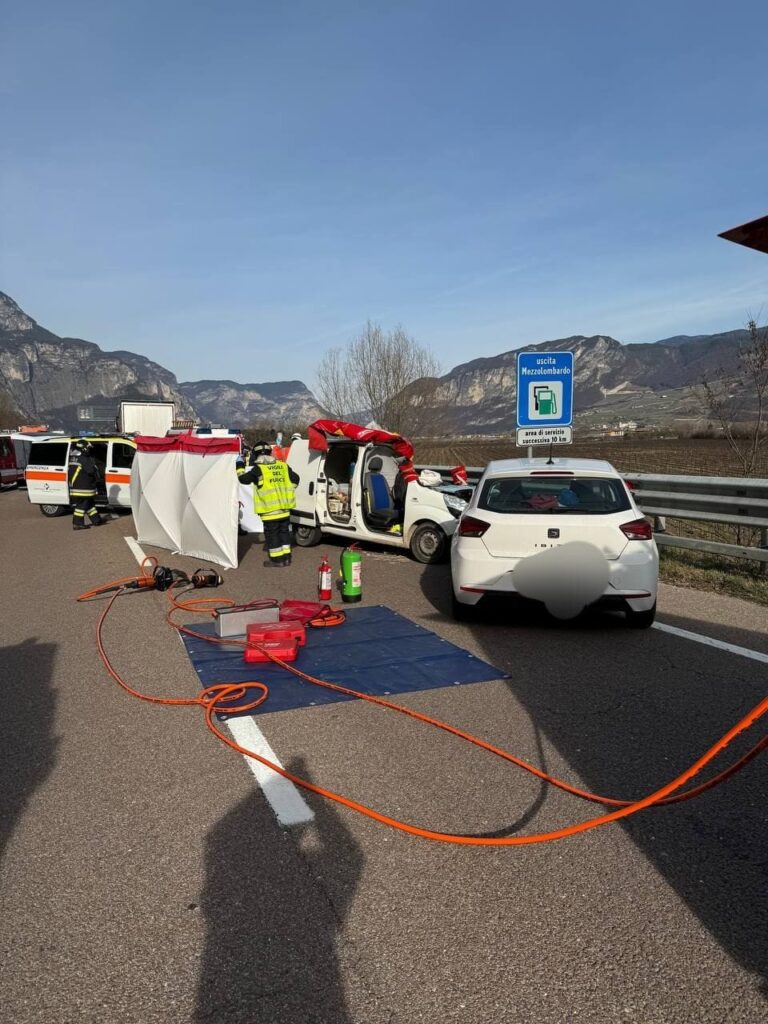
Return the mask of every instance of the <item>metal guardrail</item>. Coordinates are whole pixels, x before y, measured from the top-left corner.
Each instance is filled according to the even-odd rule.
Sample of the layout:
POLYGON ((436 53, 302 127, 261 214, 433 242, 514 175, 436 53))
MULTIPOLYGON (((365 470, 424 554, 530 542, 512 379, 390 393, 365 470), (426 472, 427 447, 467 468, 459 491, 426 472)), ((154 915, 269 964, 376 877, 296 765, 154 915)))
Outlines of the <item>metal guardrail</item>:
MULTIPOLYGON (((760 561, 768 572, 768 479, 728 478, 627 473, 621 475, 632 488, 637 502, 644 515, 653 518, 657 544, 667 546, 760 561), (723 543, 701 539, 674 536, 666 532, 666 518, 726 524, 760 530, 760 546, 723 543)), ((429 469, 439 473, 445 482, 451 482, 450 467, 418 465, 417 469, 429 469)), ((475 486, 484 471, 484 467, 467 467, 468 483, 475 486)))

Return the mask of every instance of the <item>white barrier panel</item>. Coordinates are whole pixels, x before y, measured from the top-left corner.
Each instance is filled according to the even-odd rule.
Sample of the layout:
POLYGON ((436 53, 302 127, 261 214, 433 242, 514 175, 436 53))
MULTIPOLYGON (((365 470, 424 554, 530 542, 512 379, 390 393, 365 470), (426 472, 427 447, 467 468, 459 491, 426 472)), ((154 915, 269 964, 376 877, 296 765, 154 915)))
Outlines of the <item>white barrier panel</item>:
POLYGON ((238 438, 210 438, 185 434, 162 438, 136 437, 137 451, 132 468, 131 503, 138 541, 215 563, 228 568, 237 567, 238 507, 239 484, 235 469, 239 446, 238 438))
POLYGON ((254 511, 253 484, 240 484, 238 492, 239 500, 239 524, 241 529, 248 534, 254 533, 259 534, 264 532, 263 523, 261 519, 254 511))

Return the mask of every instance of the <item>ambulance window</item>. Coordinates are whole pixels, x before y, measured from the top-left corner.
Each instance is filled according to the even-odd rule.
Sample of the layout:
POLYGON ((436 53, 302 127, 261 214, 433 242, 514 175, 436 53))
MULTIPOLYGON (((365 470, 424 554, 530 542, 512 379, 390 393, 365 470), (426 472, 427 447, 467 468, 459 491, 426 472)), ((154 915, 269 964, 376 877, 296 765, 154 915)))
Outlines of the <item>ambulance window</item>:
POLYGON ((106 442, 91 442, 91 452, 90 452, 97 463, 99 463, 104 467, 106 464, 108 445, 106 442))
POLYGON ((130 468, 134 459, 135 449, 131 446, 119 443, 113 443, 112 448, 112 467, 117 469, 120 468, 130 468))
POLYGON ((36 443, 31 445, 31 450, 28 462, 30 466, 38 465, 47 466, 64 466, 67 464, 69 447, 67 441, 59 441, 55 442, 36 443))

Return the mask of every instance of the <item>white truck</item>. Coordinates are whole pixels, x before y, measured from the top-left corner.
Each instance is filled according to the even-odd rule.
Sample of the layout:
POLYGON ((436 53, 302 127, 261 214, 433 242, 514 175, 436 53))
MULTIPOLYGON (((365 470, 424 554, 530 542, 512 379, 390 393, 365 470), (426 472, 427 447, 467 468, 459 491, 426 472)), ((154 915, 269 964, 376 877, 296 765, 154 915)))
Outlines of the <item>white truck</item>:
POLYGON ((329 437, 327 451, 311 450, 307 439, 297 439, 292 442, 286 463, 299 475, 300 481, 296 489, 296 507, 291 513, 295 543, 299 546, 312 546, 319 543, 323 533, 409 550, 416 560, 423 563, 434 563, 447 558, 450 540, 466 502, 459 498, 415 481, 398 486, 399 469, 396 455, 391 446, 385 444, 361 443, 345 438, 329 437))
POLYGON ((171 402, 133 401, 124 401, 120 403, 117 424, 117 432, 126 435, 140 434, 149 436, 164 437, 168 431, 172 429, 175 418, 175 404, 171 402))

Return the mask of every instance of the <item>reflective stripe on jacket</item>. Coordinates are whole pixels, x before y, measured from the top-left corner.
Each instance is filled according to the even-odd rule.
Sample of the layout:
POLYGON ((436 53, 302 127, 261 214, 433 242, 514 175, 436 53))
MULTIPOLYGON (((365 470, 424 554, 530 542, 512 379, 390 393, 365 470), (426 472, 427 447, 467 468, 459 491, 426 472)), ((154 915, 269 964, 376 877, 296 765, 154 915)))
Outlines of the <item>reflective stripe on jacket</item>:
POLYGON ((262 463, 257 466, 261 479, 253 488, 254 500, 254 511, 264 521, 284 517, 287 512, 295 507, 296 503, 294 488, 291 482, 287 465, 279 461, 271 463, 262 463))
POLYGON ((91 455, 74 450, 70 454, 68 468, 68 480, 71 497, 90 497, 96 495, 99 476, 98 466, 91 455))

